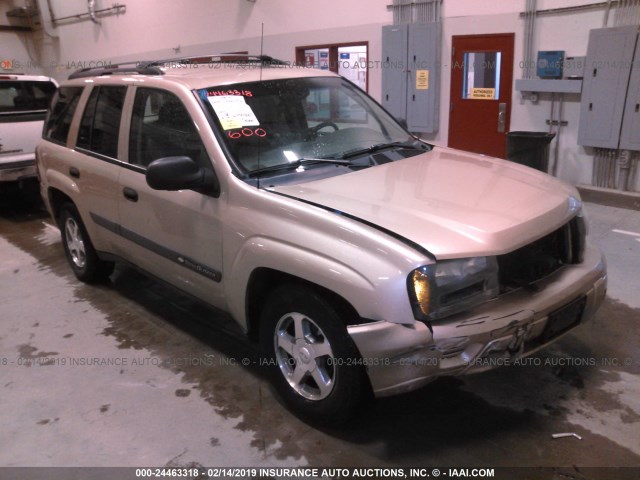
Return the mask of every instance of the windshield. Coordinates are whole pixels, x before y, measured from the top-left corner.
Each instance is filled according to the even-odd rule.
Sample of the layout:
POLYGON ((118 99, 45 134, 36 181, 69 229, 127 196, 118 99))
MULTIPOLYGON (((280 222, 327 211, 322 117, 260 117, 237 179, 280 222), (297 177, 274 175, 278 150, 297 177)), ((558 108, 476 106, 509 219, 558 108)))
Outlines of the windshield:
MULTIPOLYGON (((233 161, 248 175, 285 170, 290 166, 299 166, 304 162, 328 165, 327 159, 336 159, 340 165, 358 163, 352 158, 388 147, 408 148, 407 144, 417 141, 376 103, 357 87, 339 77, 333 78, 301 78, 247 83, 206 88, 198 91, 224 141, 233 161)), ((359 167, 375 165, 374 161, 368 161, 365 166, 361 161, 359 167)))
POLYGON ((9 114, 38 111, 43 112, 47 110, 51 99, 56 89, 55 85, 51 82, 39 81, 0 81, 0 114, 9 114))

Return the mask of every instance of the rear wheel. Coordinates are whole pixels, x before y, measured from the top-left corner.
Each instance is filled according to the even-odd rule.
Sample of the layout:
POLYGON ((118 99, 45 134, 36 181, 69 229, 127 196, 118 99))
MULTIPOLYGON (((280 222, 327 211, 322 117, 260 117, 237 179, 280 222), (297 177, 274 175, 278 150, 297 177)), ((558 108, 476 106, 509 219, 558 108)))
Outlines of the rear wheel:
POLYGON ((284 403, 295 412, 317 423, 330 424, 341 423, 350 418, 365 398, 368 390, 365 370, 361 364, 359 352, 348 333, 344 322, 331 303, 310 288, 290 285, 281 287, 273 291, 263 310, 261 321, 261 341, 276 388, 284 403))
POLYGON ((114 268, 113 262, 106 262, 99 259, 78 212, 76 208, 73 204, 67 203, 62 207, 60 217, 60 228, 62 236, 62 241, 66 257, 74 273, 79 280, 88 283, 94 283, 106 279, 112 272, 114 268))

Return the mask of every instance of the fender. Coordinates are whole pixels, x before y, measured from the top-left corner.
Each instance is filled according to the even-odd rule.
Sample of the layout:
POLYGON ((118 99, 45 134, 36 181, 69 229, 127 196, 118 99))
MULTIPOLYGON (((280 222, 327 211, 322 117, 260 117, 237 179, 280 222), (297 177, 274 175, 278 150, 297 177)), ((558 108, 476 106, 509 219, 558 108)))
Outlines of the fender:
POLYGON ((304 279, 336 293, 348 301, 361 317, 373 320, 389 320, 401 323, 414 323, 408 298, 403 302, 398 300, 407 297, 405 281, 391 283, 393 271, 397 277, 397 267, 365 252, 360 252, 359 264, 370 267, 374 264, 379 274, 379 283, 372 282, 364 272, 356 267, 343 263, 324 253, 307 249, 272 238, 255 236, 249 239, 242 245, 226 273, 225 294, 227 298, 227 307, 232 316, 246 329, 248 327, 245 308, 245 303, 248 285, 252 274, 257 268, 267 268, 304 279), (393 320, 392 315, 403 320, 393 320), (384 272, 390 272, 386 279, 384 272))
POLYGON ((59 171, 52 169, 47 169, 46 174, 47 190, 56 189, 68 196, 76 203, 75 198, 81 192, 76 182, 59 171))

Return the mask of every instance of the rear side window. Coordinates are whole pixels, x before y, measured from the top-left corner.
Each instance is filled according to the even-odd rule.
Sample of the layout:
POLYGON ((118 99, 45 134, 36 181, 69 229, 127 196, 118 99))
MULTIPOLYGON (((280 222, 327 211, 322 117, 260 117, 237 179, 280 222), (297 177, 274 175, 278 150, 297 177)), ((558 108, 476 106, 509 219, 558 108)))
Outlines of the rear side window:
POLYGON ((77 143, 78 147, 113 158, 117 158, 119 132, 123 105, 127 86, 101 86, 93 89, 82 118, 77 143))
POLYGON ((54 97, 51 109, 47 118, 44 129, 43 138, 60 143, 66 144, 67 138, 72 120, 80 97, 83 91, 83 87, 61 87, 54 97))
POLYGON ((44 81, 0 81, 0 114, 18 114, 34 112, 45 112, 56 90, 56 86, 52 82, 44 81))
POLYGON ((194 123, 182 102, 172 93, 158 89, 146 88, 138 88, 135 98, 131 123, 129 153, 129 163, 145 167, 158 158, 173 156, 185 156, 189 157, 201 166, 206 166, 208 159, 205 149, 194 123))

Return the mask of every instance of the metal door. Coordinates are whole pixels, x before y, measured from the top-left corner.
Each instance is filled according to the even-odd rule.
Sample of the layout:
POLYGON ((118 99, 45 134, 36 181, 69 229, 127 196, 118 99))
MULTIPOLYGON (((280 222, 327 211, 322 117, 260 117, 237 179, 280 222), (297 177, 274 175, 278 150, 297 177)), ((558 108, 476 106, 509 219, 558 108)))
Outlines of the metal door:
POLYGON ((155 159, 173 156, 187 156, 205 168, 213 168, 199 132, 206 131, 207 125, 197 125, 183 102, 174 93, 154 88, 138 87, 129 95, 125 117, 130 119, 128 142, 128 167, 123 168, 119 178, 118 199, 119 234, 124 238, 122 249, 116 253, 144 270, 217 307, 224 307, 222 276, 222 252, 221 201, 209 195, 191 190, 167 191, 154 190, 146 182, 145 174, 147 166, 155 159))
POLYGON ((452 43, 450 108, 448 142, 451 147, 501 158, 505 158, 506 150, 506 134, 509 130, 510 123, 513 73, 514 41, 514 33, 499 34, 452 36, 452 43))

